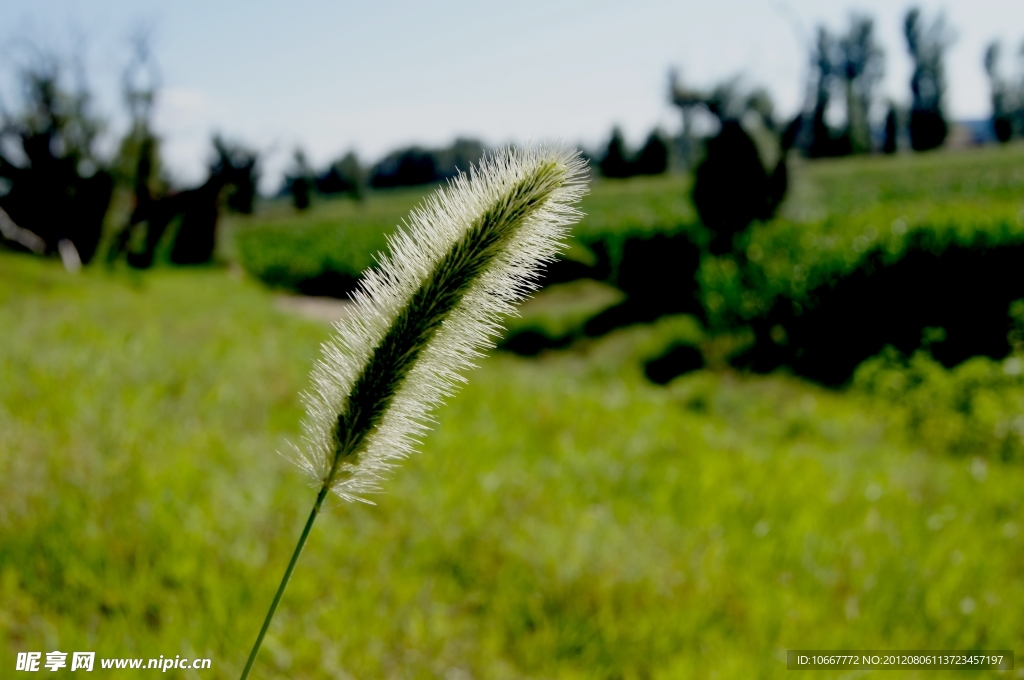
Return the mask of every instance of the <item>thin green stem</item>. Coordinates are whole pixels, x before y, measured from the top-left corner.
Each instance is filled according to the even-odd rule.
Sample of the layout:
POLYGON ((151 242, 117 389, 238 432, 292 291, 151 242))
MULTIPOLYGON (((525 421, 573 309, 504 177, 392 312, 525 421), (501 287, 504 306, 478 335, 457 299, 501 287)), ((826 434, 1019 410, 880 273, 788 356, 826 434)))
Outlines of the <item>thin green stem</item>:
POLYGON ((247 679, 274 615, 315 520, 328 493, 327 484, 320 490, 315 503, 276 593, 242 674, 240 680, 247 679))

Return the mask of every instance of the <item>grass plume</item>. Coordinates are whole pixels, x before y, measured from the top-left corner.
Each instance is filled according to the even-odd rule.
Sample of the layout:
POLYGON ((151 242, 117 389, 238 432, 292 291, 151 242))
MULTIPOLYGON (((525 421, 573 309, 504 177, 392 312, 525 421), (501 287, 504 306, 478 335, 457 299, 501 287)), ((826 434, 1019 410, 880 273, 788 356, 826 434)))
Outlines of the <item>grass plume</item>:
POLYGON ((301 446, 296 446, 297 461, 320 485, 318 496, 241 677, 246 679, 324 498, 332 491, 343 499, 364 501, 398 460, 409 454, 430 423, 430 410, 451 393, 501 328, 501 321, 536 285, 541 266, 555 257, 571 224, 582 215, 573 206, 586 191, 585 164, 577 152, 557 147, 542 147, 522 151, 507 149, 498 151, 433 195, 412 212, 404 228, 389 240, 390 254, 380 256, 378 266, 367 272, 354 295, 355 311, 335 324, 336 333, 323 347, 323 356, 312 371, 313 389, 304 396, 307 409, 301 446))

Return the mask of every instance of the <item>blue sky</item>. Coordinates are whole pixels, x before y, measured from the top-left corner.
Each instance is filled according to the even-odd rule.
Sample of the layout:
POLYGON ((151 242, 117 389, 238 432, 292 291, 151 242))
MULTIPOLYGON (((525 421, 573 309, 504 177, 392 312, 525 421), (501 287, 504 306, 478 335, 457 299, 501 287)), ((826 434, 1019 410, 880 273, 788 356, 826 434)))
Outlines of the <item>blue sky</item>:
MULTIPOLYGON (((367 162, 404 143, 445 144, 458 135, 476 136, 491 144, 558 138, 597 147, 616 123, 636 145, 656 125, 674 133, 679 127, 678 113, 666 103, 667 72, 676 66, 691 85, 709 85, 737 74, 770 90, 780 113, 791 115, 801 106, 806 86, 808 43, 817 25, 844 30, 851 10, 873 15, 887 59, 881 94, 906 103, 911 64, 901 35, 902 17, 910 5, 876 0, 854 3, 801 0, 631 0, 518 0, 514 2, 380 0, 376 2, 185 0, 170 3, 151 0, 4 0, 0 5, 0 92, 9 107, 16 101, 15 65, 25 62, 32 46, 82 59, 98 108, 112 118, 108 141, 123 130, 125 119, 119 93, 120 75, 131 55, 131 35, 147 31, 163 78, 156 119, 171 174, 181 184, 201 180, 213 131, 220 131, 264 152, 265 189, 274 187, 295 146, 302 146, 317 165, 353 149, 367 162)), ((1024 3, 1017 0, 950 0, 918 2, 929 19, 943 11, 956 39, 948 54, 949 108, 956 119, 988 116, 988 87, 981 64, 983 48, 993 38, 1003 39, 1006 57, 1013 57, 1024 38, 1024 3)), ((1017 65, 1006 58, 1006 71, 1017 65)))

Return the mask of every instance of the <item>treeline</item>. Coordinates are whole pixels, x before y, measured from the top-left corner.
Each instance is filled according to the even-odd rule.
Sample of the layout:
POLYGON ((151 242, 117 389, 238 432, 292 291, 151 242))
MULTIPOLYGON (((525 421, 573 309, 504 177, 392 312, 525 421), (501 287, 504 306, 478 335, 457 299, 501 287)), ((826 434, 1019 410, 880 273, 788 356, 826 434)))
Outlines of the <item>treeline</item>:
MULTIPOLYGON (((984 67, 990 81, 994 132, 997 139, 1004 143, 1016 136, 1024 136, 1024 69, 1019 70, 1017 76, 1009 80, 1003 75, 1001 64, 1002 45, 995 40, 987 47, 984 58, 984 67)), ((1024 56, 1024 42, 1019 49, 1019 55, 1024 56)))
POLYGON ((614 127, 611 138, 599 165, 599 169, 604 176, 612 178, 623 178, 641 175, 657 175, 666 172, 669 167, 669 144, 663 133, 657 129, 651 132, 642 148, 636 152, 629 150, 620 130, 614 127))
POLYGON ((810 157, 839 156, 877 151, 893 153, 897 150, 901 131, 905 132, 910 148, 918 152, 941 147, 949 134, 944 56, 953 38, 941 15, 928 23, 918 8, 913 8, 904 17, 903 30, 907 51, 913 63, 912 74, 909 84, 910 107, 902 107, 894 101, 878 102, 876 88, 884 73, 884 52, 876 40, 874 21, 865 15, 852 15, 846 33, 835 34, 820 26, 811 56, 811 81, 808 85, 808 101, 801 115, 801 128, 794 145, 810 157), (844 110, 843 124, 837 128, 828 123, 828 111, 836 103, 844 110), (885 110, 884 123, 880 128, 872 125, 872 111, 885 110))
POLYGON ((286 173, 279 195, 291 195, 294 204, 299 210, 307 208, 314 193, 326 196, 349 195, 357 199, 362 197, 367 188, 381 189, 428 184, 453 178, 461 172, 465 172, 483 157, 486 148, 478 139, 457 138, 450 146, 440 148, 408 147, 391 152, 371 167, 364 167, 354 152, 349 152, 318 171, 311 167, 303 150, 296 149, 290 169, 286 173))
MULTIPOLYGON (((697 118, 740 121, 758 142, 766 130, 776 136, 769 146, 780 147, 779 131, 789 130, 792 136, 789 147, 809 158, 833 157, 867 153, 895 153, 902 145, 916 151, 927 151, 943 145, 949 134, 945 56, 953 36, 941 15, 929 20, 915 7, 904 16, 902 28, 906 50, 913 63, 906 104, 880 99, 877 90, 884 73, 886 54, 878 42, 874 19, 862 14, 852 14, 846 29, 838 32, 819 25, 809 57, 809 75, 805 105, 793 120, 775 119, 771 97, 763 88, 745 91, 738 77, 706 90, 685 86, 676 74, 672 74, 668 100, 681 111, 682 131, 674 139, 655 131, 641 151, 628 151, 619 128, 614 128, 607 144, 595 156, 602 174, 610 179, 663 172, 671 166, 694 168, 703 156, 710 138, 699 138, 695 131, 697 118)), ((987 48, 983 60, 991 84, 992 136, 1002 142, 1024 134, 1024 71, 1009 79, 1001 71, 1001 46, 996 41, 987 48)))

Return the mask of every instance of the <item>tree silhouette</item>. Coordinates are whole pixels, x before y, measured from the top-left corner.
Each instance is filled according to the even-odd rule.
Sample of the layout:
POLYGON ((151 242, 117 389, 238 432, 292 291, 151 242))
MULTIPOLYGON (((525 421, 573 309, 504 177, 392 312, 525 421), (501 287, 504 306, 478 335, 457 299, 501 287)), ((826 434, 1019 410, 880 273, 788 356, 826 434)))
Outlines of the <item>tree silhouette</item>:
POLYGON ((684 85, 678 72, 672 69, 669 74, 669 94, 671 103, 678 107, 682 115, 682 131, 680 137, 680 153, 687 168, 691 168, 696 161, 696 145, 693 130, 693 114, 699 109, 705 107, 706 96, 701 91, 689 88, 684 85))
POLYGON ((316 188, 317 192, 325 195, 346 194, 358 199, 362 198, 366 184, 365 171, 354 152, 350 151, 345 156, 331 164, 316 180, 316 188))
POLYGON ((786 191, 785 160, 781 159, 771 175, 766 171, 755 143, 737 120, 730 119, 723 121, 720 133, 708 142, 705 158, 697 168, 693 192, 693 201, 704 225, 714 232, 710 250, 716 254, 724 254, 732 250, 734 237, 745 230, 752 221, 770 219, 774 214, 786 191))
POLYGON ((465 138, 457 138, 450 146, 430 151, 434 160, 436 179, 441 180, 453 178, 461 172, 468 172, 471 166, 476 164, 483 158, 485 151, 483 144, 478 140, 465 138))
POLYGON ((205 264, 213 259, 220 208, 224 193, 228 191, 228 200, 240 211, 251 211, 257 176, 257 154, 237 145, 229 144, 218 136, 213 139, 215 157, 209 168, 209 178, 198 187, 153 198, 137 204, 130 222, 117 236, 108 258, 112 261, 125 252, 130 266, 137 268, 148 268, 154 263, 158 246, 171 226, 177 223, 168 257, 173 264, 205 264), (141 241, 140 245, 132 247, 134 241, 141 241))
POLYGON ((883 73, 883 52, 875 41, 873 19, 860 15, 852 15, 849 30, 837 43, 838 73, 843 82, 847 113, 845 136, 850 150, 854 153, 863 153, 871 151, 871 136, 869 116, 875 88, 883 73))
POLYGON ((789 187, 786 156, 795 139, 801 119, 797 118, 780 133, 773 119, 773 105, 766 91, 758 88, 744 95, 737 80, 733 79, 720 84, 709 93, 699 96, 693 91, 689 91, 690 98, 683 100, 678 91, 672 91, 672 102, 700 102, 706 111, 717 118, 720 126, 718 134, 707 142, 704 157, 696 169, 692 197, 702 223, 714 233, 710 245, 713 254, 724 254, 733 249, 735 236, 745 231, 752 221, 771 219, 789 187), (772 140, 778 147, 778 157, 772 169, 767 169, 760 152, 746 125, 759 129, 759 134, 772 140))
POLYGON ((310 205, 311 195, 315 180, 314 173, 307 160, 304 151, 296 149, 293 154, 293 161, 291 169, 285 174, 285 183, 287 190, 292 196, 293 204, 296 209, 302 211, 308 209, 310 205))
POLYGON ((814 103, 811 111, 810 132, 810 139, 806 146, 807 155, 813 158, 843 155, 849 152, 848 139, 833 133, 826 119, 837 77, 835 60, 836 42, 832 35, 823 27, 819 27, 815 48, 811 56, 814 87, 814 103))
POLYGON ((667 171, 669 160, 669 148, 660 131, 656 130, 651 132, 633 164, 633 173, 640 175, 658 175, 667 171))
POLYGON ((626 178, 638 175, 658 175, 667 171, 669 164, 669 147, 660 130, 656 129, 649 134, 642 149, 635 155, 630 152, 619 128, 615 127, 599 165, 602 175, 611 178, 626 178))
POLYGON ((998 41, 994 41, 987 47, 984 58, 984 67, 990 81, 992 109, 992 120, 993 130, 998 140, 1003 143, 1008 142, 1015 132, 1019 131, 1021 114, 1021 93, 1019 89, 1011 87, 1002 77, 999 71, 999 65, 1001 50, 1001 46, 998 41))
POLYGON ((155 197, 167 193, 168 187, 161 177, 160 141, 153 131, 151 123, 152 112, 159 87, 160 77, 145 34, 139 34, 134 37, 134 56, 122 75, 122 94, 131 119, 130 129, 121 142, 115 161, 115 168, 119 183, 132 185, 133 191, 133 204, 128 223, 121 228, 107 251, 107 262, 112 263, 123 254, 127 239, 137 226, 146 220, 155 197))
POLYGON ((603 176, 611 178, 624 178, 632 175, 625 142, 620 129, 615 127, 600 163, 600 169, 603 176))
POLYGON ((890 102, 886 116, 884 130, 883 152, 887 154, 894 154, 897 150, 898 124, 898 114, 894 103, 890 102))
POLYGON ((226 204, 229 209, 242 214, 252 214, 258 186, 259 176, 258 153, 238 143, 229 142, 219 135, 215 135, 213 139, 215 159, 210 169, 211 177, 226 177, 224 184, 227 190, 226 204))
POLYGON ((463 138, 457 138, 449 147, 430 149, 414 146, 393 151, 375 165, 370 174, 370 184, 376 188, 383 188, 420 185, 453 178, 461 172, 467 172, 472 164, 476 163, 483 157, 485 149, 479 140, 463 138))
POLYGON ((62 85, 62 70, 56 58, 43 56, 20 74, 24 93, 24 110, 18 115, 3 114, 0 118, 0 176, 9 186, 7 193, 0 197, 0 207, 13 223, 41 239, 43 253, 67 251, 72 245, 82 263, 88 263, 96 252, 102 233, 102 224, 112 196, 113 180, 94 150, 95 141, 103 123, 90 112, 90 95, 83 84, 72 92, 62 85), (15 161, 3 149, 21 146, 21 159, 15 161))
POLYGON ((911 88, 913 99, 910 113, 909 128, 911 145, 914 150, 921 151, 937 148, 944 142, 949 130, 944 111, 945 80, 943 55, 950 42, 943 17, 939 17, 929 26, 925 26, 919 8, 913 8, 907 13, 904 24, 904 32, 910 54, 914 62, 914 68, 911 80, 911 88))

